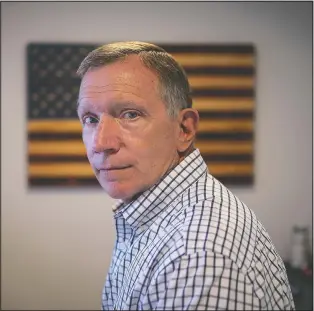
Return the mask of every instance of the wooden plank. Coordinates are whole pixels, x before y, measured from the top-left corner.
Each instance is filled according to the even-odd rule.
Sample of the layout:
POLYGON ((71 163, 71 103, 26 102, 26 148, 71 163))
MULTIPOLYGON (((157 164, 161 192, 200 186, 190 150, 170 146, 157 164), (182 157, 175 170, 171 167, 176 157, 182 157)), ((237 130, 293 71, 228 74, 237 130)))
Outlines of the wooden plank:
POLYGON ((59 177, 88 177, 94 175, 92 168, 88 162, 84 163, 56 163, 50 162, 52 163, 42 163, 30 164, 28 168, 28 172, 31 177, 52 177, 50 178, 59 177))
POLYGON ((249 132, 253 130, 253 121, 250 119, 241 119, 233 120, 227 119, 213 120, 207 121, 202 119, 199 121, 198 128, 198 132, 229 132, 233 131, 240 132, 240 131, 249 132))
POLYGON ((229 154, 235 154, 252 153, 253 151, 253 142, 249 141, 227 141, 219 142, 213 141, 215 142, 199 141, 197 140, 195 143, 195 147, 199 149, 201 153, 205 155, 208 154, 222 153, 229 154))
POLYGON ((218 98, 206 97, 197 97, 193 99, 193 108, 197 109, 199 111, 252 111, 254 107, 254 100, 251 98, 222 98, 216 97, 218 98))
POLYGON ((65 155, 84 155, 86 154, 86 150, 84 145, 82 141, 74 140, 76 141, 39 141, 29 142, 28 145, 28 151, 29 155, 65 155))
POLYGON ((174 53, 170 55, 172 55, 178 63, 180 63, 182 67, 189 66, 194 66, 192 67, 200 66, 204 67, 205 66, 222 66, 226 67, 239 66, 253 66, 255 58, 253 54, 236 54, 230 53, 226 54, 194 53, 174 53))
MULTIPOLYGON (((79 155, 83 156, 87 153, 83 142, 79 141, 36 141, 32 142, 29 142, 28 146, 29 156, 36 155, 48 156, 59 155, 79 155)), ((231 154, 248 153, 253 152, 253 142, 249 141, 204 141, 196 140, 195 146, 200 149, 200 152, 205 154, 224 153, 231 154)))
POLYGON ((238 176, 244 175, 253 174, 253 164, 251 163, 220 163, 222 164, 216 163, 212 163, 214 164, 208 164, 208 167, 210 174, 220 176, 235 176, 240 175, 238 176))
POLYGON ((213 89, 218 88, 222 89, 237 88, 253 88, 254 86, 254 78, 252 77, 229 77, 209 76, 205 75, 195 76, 194 75, 188 77, 189 82, 192 89, 206 88, 213 89))
POLYGON ((38 120, 30 120, 28 123, 28 132, 33 133, 33 132, 50 133, 59 133, 63 132, 72 133, 81 132, 82 130, 82 126, 79 120, 77 119, 72 119, 74 120, 69 119, 65 120, 55 119, 51 119, 43 120, 45 119, 40 119, 38 120))
MULTIPOLYGON (((48 177, 52 178, 67 177, 91 177, 95 175, 89 163, 41 163, 39 164, 30 164, 28 172, 30 177, 48 177)), ((212 175, 226 176, 245 175, 253 173, 253 163, 235 163, 218 163, 208 164, 209 169, 212 175)))
MULTIPOLYGON (((67 121, 54 119, 55 120, 33 120, 28 123, 28 131, 31 133, 37 132, 44 133, 58 133, 65 132, 70 133, 81 132, 82 128, 81 123, 77 120, 65 120, 67 121)), ((220 120, 207 121, 205 120, 200 120, 198 129, 200 132, 209 131, 224 131, 222 132, 231 131, 253 131, 253 121, 249 119, 240 119, 236 120, 222 119, 220 120)))

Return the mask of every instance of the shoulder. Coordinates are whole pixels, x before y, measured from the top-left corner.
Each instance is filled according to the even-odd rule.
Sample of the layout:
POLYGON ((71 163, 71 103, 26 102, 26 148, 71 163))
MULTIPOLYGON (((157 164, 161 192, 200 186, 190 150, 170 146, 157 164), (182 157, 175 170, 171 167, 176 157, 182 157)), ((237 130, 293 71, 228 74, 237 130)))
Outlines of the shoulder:
POLYGON ((183 207, 182 211, 184 215, 182 223, 182 235, 186 254, 189 254, 201 251, 209 251, 229 258, 245 271, 249 268, 253 259, 258 232, 260 225, 253 211, 250 209, 229 190, 211 175, 207 175, 189 188, 181 197, 183 207))

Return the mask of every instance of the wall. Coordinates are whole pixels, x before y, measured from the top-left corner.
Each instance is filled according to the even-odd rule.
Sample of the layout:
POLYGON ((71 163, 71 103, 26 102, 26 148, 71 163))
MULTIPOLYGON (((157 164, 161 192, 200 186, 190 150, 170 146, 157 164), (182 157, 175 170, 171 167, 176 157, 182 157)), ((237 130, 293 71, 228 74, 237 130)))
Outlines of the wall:
POLYGON ((140 40, 165 43, 174 42, 253 42, 256 46, 258 54, 256 141, 256 182, 254 188, 231 188, 258 216, 269 232, 282 257, 288 258, 290 231, 293 224, 311 225, 312 221, 312 63, 312 4, 284 2, 234 3, 208 3, 2 3, 2 111, 1 115, 2 179, 2 309, 13 310, 95 310, 100 308, 100 295, 108 267, 114 239, 114 230, 111 209, 113 201, 104 193, 97 191, 28 192, 26 180, 26 74, 25 49, 28 42, 70 42, 97 43, 122 40, 140 40))

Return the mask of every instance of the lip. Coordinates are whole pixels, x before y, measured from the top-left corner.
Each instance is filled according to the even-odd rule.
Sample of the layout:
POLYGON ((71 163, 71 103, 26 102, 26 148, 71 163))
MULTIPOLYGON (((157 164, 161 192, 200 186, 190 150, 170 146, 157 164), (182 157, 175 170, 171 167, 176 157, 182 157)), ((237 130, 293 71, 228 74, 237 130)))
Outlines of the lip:
POLYGON ((109 171, 118 170, 122 170, 130 167, 132 166, 106 166, 108 167, 103 167, 97 170, 102 171, 109 171))

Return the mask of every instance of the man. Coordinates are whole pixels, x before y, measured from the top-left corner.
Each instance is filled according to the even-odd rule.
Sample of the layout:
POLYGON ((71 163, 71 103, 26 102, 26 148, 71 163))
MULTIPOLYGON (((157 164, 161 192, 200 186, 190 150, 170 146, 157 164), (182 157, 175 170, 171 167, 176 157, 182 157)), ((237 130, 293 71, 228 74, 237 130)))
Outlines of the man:
POLYGON ((83 127, 82 134, 89 161, 101 186, 113 198, 120 200, 114 211, 117 235, 113 256, 102 297, 104 310, 241 310, 245 309, 272 310, 294 310, 294 305, 284 265, 262 224, 258 221, 254 213, 208 172, 207 167, 199 151, 193 147, 199 118, 198 112, 192 108, 189 83, 183 70, 172 57, 159 47, 144 42, 119 42, 100 47, 89 54, 80 65, 77 73, 82 78, 78 104, 78 115, 83 127))

